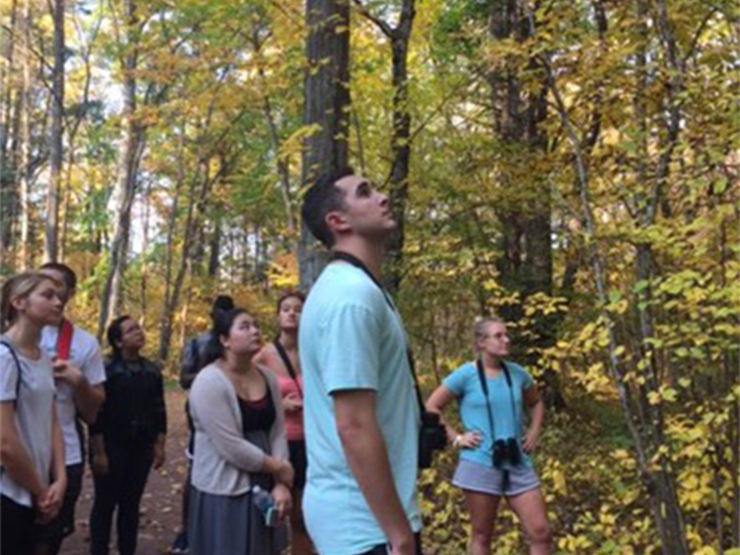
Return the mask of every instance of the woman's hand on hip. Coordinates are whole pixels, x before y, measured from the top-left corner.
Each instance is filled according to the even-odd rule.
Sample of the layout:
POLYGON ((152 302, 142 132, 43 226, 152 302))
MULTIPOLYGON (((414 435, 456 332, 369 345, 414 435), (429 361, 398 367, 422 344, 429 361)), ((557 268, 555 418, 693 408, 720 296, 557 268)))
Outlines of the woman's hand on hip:
POLYGON ((454 445, 459 448, 464 449, 470 449, 475 448, 479 446, 481 441, 481 435, 477 432, 466 432, 459 435, 455 438, 454 445))
POLYGON ((536 447, 538 443, 540 434, 539 430, 531 428, 525 433, 522 444, 522 448, 524 452, 529 453, 533 452, 536 447))

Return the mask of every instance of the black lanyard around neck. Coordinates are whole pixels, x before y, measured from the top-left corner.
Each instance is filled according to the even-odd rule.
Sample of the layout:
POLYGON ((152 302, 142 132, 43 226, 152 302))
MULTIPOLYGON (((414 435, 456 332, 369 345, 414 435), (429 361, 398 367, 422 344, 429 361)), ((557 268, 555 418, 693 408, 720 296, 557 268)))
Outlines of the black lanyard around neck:
MULTIPOLYGON (((492 443, 496 440, 494 420, 492 408, 484 366, 481 357, 476 362, 478 374, 483 392, 485 397, 492 437, 492 443)), ((519 425, 514 396, 512 378, 509 370, 505 363, 501 360, 501 366, 503 370, 509 391, 513 418, 516 434, 519 435, 519 425)))
POLYGON ((286 350, 280 341, 278 336, 273 342, 275 348, 279 355, 291 378, 294 382, 298 390, 302 399, 303 395, 301 386, 298 380, 297 373, 290 359, 286 350))
MULTIPOLYGON (((364 263, 356 256, 346 252, 340 251, 334 251, 330 258, 330 262, 339 261, 344 261, 354 266, 364 272, 367 276, 381 291, 387 304, 400 320, 400 316, 390 296, 378 279, 372 273, 364 263)), ((415 362, 410 347, 406 343, 406 352, 409 365, 414 383, 419 408, 421 413, 425 412, 424 404, 415 368, 415 362)), ((405 334, 404 337, 407 342, 405 334)))

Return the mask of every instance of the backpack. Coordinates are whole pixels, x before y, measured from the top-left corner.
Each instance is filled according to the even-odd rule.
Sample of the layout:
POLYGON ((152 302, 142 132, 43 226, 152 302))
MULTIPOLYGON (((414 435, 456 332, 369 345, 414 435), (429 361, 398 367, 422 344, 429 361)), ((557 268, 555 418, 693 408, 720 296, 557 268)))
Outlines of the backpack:
POLYGON ((14 405, 16 405, 18 401, 20 393, 21 379, 22 371, 22 367, 15 351, 11 344, 6 340, 2 339, 4 340, 0 340, 0 345, 5 346, 10 353, 18 372, 18 378, 16 384, 16 393, 15 398, 14 405))

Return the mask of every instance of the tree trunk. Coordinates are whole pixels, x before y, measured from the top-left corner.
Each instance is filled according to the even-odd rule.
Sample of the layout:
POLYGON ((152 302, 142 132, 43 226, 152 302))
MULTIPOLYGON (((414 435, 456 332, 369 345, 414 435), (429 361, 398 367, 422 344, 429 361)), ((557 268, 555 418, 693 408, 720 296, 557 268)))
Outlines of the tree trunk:
MULTIPOLYGON (((519 195, 516 203, 502 203, 494 209, 501 224, 500 257, 497 261, 500 285, 510 291, 518 292, 523 304, 529 296, 538 293, 553 296, 553 271, 550 191, 546 177, 533 176, 525 182, 507 171, 505 165, 501 179, 506 188, 526 188, 525 195, 519 195)), ((511 164, 530 163, 546 153, 547 139, 543 126, 547 115, 546 80, 544 76, 535 91, 517 76, 517 68, 507 67, 488 73, 495 133, 497 140, 505 149, 511 164)), ((489 37, 494 41, 515 40, 520 43, 529 39, 534 31, 527 21, 526 8, 517 0, 498 0, 491 3, 488 25, 489 37)), ((533 334, 516 347, 528 365, 536 362, 536 355, 529 355, 555 344, 555 317, 540 317, 532 325, 533 334)), ((544 396, 549 407, 564 408, 565 403, 557 373, 547 371, 543 377, 545 384, 544 396)), ((508 321, 518 321, 524 316, 521 304, 502 307, 501 316, 508 321)), ((535 60, 529 60, 530 70, 535 68, 535 60)))
POLYGON ((64 0, 53 0, 51 3, 53 24, 54 64, 52 82, 52 119, 50 141, 50 181, 47 196, 44 251, 46 261, 58 261, 59 216, 60 194, 62 174, 63 154, 63 145, 65 58, 65 7, 64 0))
POLYGON ((31 209, 30 201, 32 173, 31 158, 31 123, 32 113, 31 97, 32 75, 32 60, 30 31, 31 27, 31 9, 30 0, 24 0, 22 23, 23 64, 22 87, 19 105, 20 115, 20 156, 19 165, 17 169, 19 180, 20 226, 20 257, 21 267, 25 270, 31 268, 32 264, 30 243, 31 239, 30 229, 31 209))
POLYGON ((170 295, 165 299, 160 320, 161 329, 158 361, 163 367, 168 358, 173 330, 173 317, 180 302, 180 298, 186 277, 193 274, 193 260, 191 254, 194 248, 201 247, 195 242, 201 225, 200 218, 208 193, 212 185, 224 177, 229 168, 222 160, 222 165, 215 177, 211 177, 209 173, 210 160, 204 159, 192 179, 188 192, 188 204, 185 223, 185 234, 182 245, 178 271, 170 295), (199 188, 197 188, 199 178, 201 179, 199 188))
POLYGON ((100 340, 109 321, 120 309, 123 299, 123 276, 128 248, 128 238, 130 229, 131 211, 135 196, 138 168, 143 148, 143 128, 136 118, 136 80, 134 74, 137 63, 137 53, 133 41, 133 28, 137 21, 135 0, 123 0, 127 29, 127 38, 126 53, 122 60, 123 70, 123 96, 122 135, 118 167, 118 177, 111 201, 113 209, 112 213, 116 215, 110 249, 108 268, 101 298, 97 335, 100 340))
POLYGON ((160 341, 157 359, 160 365, 164 365, 168 358, 173 328, 173 318, 179 302, 183 284, 191 264, 190 254, 195 236, 195 229, 196 191, 201 169, 200 167, 192 178, 188 190, 188 202, 179 264, 176 276, 171 290, 164 300, 160 320, 160 341))
MULTIPOLYGON (((660 448, 666 445, 662 427, 664 423, 659 408, 655 413, 647 399, 648 393, 655 390, 655 379, 648 373, 646 382, 635 386, 634 394, 629 390, 631 380, 626 380, 626 369, 617 354, 618 342, 613 318, 606 308, 609 302, 606 278, 606 264, 597 244, 596 226, 590 199, 588 171, 580 140, 571 121, 554 77, 554 73, 547 60, 543 58, 548 74, 548 85, 553 96, 562 124, 572 148, 583 222, 588 240, 590 262, 600 310, 600 317, 606 325, 609 351, 608 363, 618 394, 627 425, 637 454, 637 461, 643 483, 648 493, 651 511, 664 555, 689 555, 683 518, 678 502, 674 475, 667 456, 660 454, 660 448), (637 408, 634 401, 635 395, 639 403, 637 408)), ((638 257, 638 270, 643 273, 647 271, 643 266, 646 262, 645 256, 638 257)))
MULTIPOLYGON (((306 20, 308 31, 306 50, 308 70, 305 75, 304 125, 315 127, 316 131, 305 140, 302 167, 302 186, 309 186, 321 175, 346 166, 348 161, 349 121, 350 96, 349 87, 349 29, 350 17, 349 0, 306 0, 306 20)), ((303 223, 301 233, 298 256, 301 287, 307 290, 314 283, 326 261, 326 257, 317 247, 317 242, 303 223)))
MULTIPOLYGON (((271 145, 276 164, 276 168, 280 181, 280 189, 286 217, 291 248, 297 249, 294 210, 291 192, 290 174, 288 161, 280 155, 280 140, 278 128, 274 116, 267 85, 267 80, 264 69, 260 63, 257 70, 261 84, 262 96, 262 110, 264 119, 267 126, 271 145)), ((259 27, 255 25, 251 36, 252 44, 256 56, 260 57, 263 42, 260 42, 259 27)))
POLYGON ((408 197, 408 180, 410 169, 411 145, 411 119, 408 94, 408 52, 415 14, 415 0, 403 0, 397 26, 393 28, 385 21, 372 14, 359 0, 355 1, 362 13, 384 33, 390 41, 392 54, 392 82, 394 92, 392 114, 393 128, 391 141, 392 159, 389 180, 389 201, 397 227, 388 240, 386 266, 384 281, 390 291, 395 292, 400 288, 403 272, 403 254, 406 206, 408 197))
MULTIPOLYGON (((16 169, 12 155, 8 149, 9 140, 12 130, 12 108, 14 101, 15 80, 15 40, 10 40, 6 35, 3 56, 7 62, 0 67, 0 271, 6 268, 12 269, 12 261, 10 249, 16 200, 15 181, 14 174, 16 169)), ((17 0, 13 0, 10 13, 9 34, 14 37, 17 32, 17 0)))
POLYGON ((145 208, 143 226, 143 237, 141 259, 140 297, 140 316, 139 320, 142 327, 146 329, 147 294, 148 276, 148 256, 150 237, 150 223, 151 201, 150 197, 151 193, 151 181, 144 190, 144 198, 145 208))
POLYGON ((220 264, 220 252, 222 233, 222 219, 221 215, 217 213, 214 219, 214 228, 211 235, 209 247, 210 246, 208 266, 208 277, 212 279, 217 277, 220 264))

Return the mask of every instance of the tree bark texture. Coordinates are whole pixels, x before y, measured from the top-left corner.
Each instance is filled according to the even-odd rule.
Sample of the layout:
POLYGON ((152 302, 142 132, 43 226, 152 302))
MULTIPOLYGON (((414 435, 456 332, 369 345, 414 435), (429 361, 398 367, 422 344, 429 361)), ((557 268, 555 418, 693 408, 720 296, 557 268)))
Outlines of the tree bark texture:
MULTIPOLYGON (((550 192, 546 177, 533 176, 522 181, 521 177, 504 169, 501 177, 503 188, 527 188, 517 202, 502 203, 494 209, 501 223, 500 254, 496 264, 499 274, 499 282, 505 289, 519 293, 522 304, 501 307, 501 316, 508 321, 519 321, 523 316, 523 304, 528 297, 536 293, 553 294, 553 266, 550 192)), ((517 69, 505 64, 503 68, 497 68, 488 72, 495 135, 507 158, 529 160, 537 159, 546 153, 547 139, 543 126, 547 115, 547 88, 544 73, 538 87, 534 91, 517 76, 517 69)), ((534 33, 521 0, 494 0, 490 5, 488 29, 490 39, 497 42, 513 39, 521 44, 534 33)), ((533 324, 532 338, 520 343, 517 348, 527 363, 536 363, 534 356, 528 357, 525 353, 536 353, 540 349, 550 347, 555 343, 555 316, 538 318, 533 324)), ((545 399, 549 407, 562 408, 565 404, 557 374, 549 371, 543 375, 545 399)), ((536 69, 536 60, 530 60, 530 69, 536 69)))
POLYGON ((20 257, 21 267, 26 270, 32 267, 30 222, 31 216, 31 207, 30 202, 32 174, 31 155, 31 114, 32 110, 31 101, 32 72, 31 33, 31 9, 30 0, 24 0, 23 14, 22 18, 23 68, 22 85, 19 106, 20 130, 20 158, 17 173, 19 180, 20 228, 20 257))
MULTIPOLYGON (((503 175, 504 187, 528 186, 534 189, 527 195, 528 205, 499 207, 495 210, 502 223, 501 257, 498 263, 502 285, 521 294, 523 298, 535 293, 552 294, 552 280, 551 209, 548 189, 544 182, 535 182, 528 184, 516 183, 511 176, 503 175)), ((526 88, 515 73, 514 68, 490 70, 488 77, 491 93, 496 138, 510 153, 523 152, 536 157, 545 151, 547 139, 542 127, 546 117, 547 100, 545 79, 537 92, 526 92, 526 88)), ((489 20, 489 34, 492 40, 499 41, 514 38, 518 43, 527 40, 531 34, 524 9, 518 0, 497 0, 492 2, 489 20)))
POLYGON ((127 31, 126 51, 122 57, 123 73, 123 98, 122 133, 118 167, 118 178, 113 192, 112 203, 114 218, 113 235, 110 246, 108 268, 101 298, 101 308, 99 317, 97 335, 100 340, 110 319, 116 315, 122 304, 123 298, 123 274, 125 269, 131 218, 131 212, 135 196, 139 164, 144 146, 144 129, 137 119, 136 109, 137 105, 135 72, 137 65, 137 53, 133 37, 133 29, 137 21, 135 0, 124 0, 123 5, 126 18, 127 31))
POLYGON ((53 28, 53 42, 54 62, 52 80, 52 118, 50 138, 50 181, 47 196, 46 215, 44 241, 44 256, 46 261, 57 261, 58 257, 60 192, 61 188, 63 156, 64 98, 65 74, 65 5, 64 0, 53 0, 50 4, 52 10, 53 28))
POLYGON ((18 95, 15 74, 16 70, 15 63, 16 41, 10 38, 17 34, 18 4, 17 0, 12 1, 10 16, 10 32, 4 32, 3 55, 6 61, 0 69, 0 270, 7 268, 12 270, 12 259, 10 249, 12 241, 13 223, 17 201, 17 193, 14 187, 15 183, 14 175, 17 170, 12 151, 8 149, 12 126, 12 121, 16 119, 12 112, 12 108, 18 95))
MULTIPOLYGON (((306 22, 308 29, 306 52, 308 68, 305 77, 304 124, 316 129, 305 141, 302 164, 302 186, 308 187, 321 175, 346 166, 348 161, 349 121, 350 95, 349 91, 350 11, 349 0, 306 0, 306 22)), ((326 261, 326 257, 304 223, 301 227, 299 250, 299 270, 301 287, 307 290, 314 283, 326 261)))

